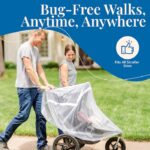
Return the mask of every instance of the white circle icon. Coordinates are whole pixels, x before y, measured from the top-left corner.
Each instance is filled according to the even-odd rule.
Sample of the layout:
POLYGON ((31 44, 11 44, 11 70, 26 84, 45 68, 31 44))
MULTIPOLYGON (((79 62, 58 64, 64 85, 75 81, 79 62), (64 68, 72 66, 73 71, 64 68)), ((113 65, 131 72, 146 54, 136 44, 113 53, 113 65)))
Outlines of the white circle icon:
POLYGON ((117 43, 116 46, 116 50, 118 54, 121 58, 127 59, 131 59, 133 58, 138 54, 139 50, 139 45, 138 41, 134 38, 130 36, 125 36, 121 38, 120 38, 117 43))

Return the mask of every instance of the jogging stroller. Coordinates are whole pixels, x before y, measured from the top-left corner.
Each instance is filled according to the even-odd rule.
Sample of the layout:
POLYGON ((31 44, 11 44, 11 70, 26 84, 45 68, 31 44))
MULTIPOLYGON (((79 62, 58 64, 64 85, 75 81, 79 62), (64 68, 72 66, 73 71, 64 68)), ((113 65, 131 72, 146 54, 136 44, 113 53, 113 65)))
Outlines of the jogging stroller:
POLYGON ((98 142, 104 139, 110 138, 105 145, 105 150, 125 150, 126 148, 124 141, 121 138, 122 131, 110 120, 107 118, 97 106, 95 102, 90 83, 89 82, 81 84, 60 88, 48 91, 44 91, 43 95, 42 104, 42 113, 47 120, 58 128, 62 130, 64 134, 60 135, 54 140, 53 145, 53 150, 78 150, 86 144, 93 144, 98 142))

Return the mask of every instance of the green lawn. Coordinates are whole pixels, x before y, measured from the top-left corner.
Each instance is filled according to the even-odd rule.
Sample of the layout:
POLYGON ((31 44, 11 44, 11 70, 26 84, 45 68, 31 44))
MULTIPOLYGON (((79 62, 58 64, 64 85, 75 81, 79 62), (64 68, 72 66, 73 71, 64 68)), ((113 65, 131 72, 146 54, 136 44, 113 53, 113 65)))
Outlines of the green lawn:
MULTIPOLYGON (((94 70, 89 72, 85 71, 78 71, 78 83, 86 82, 89 81, 92 85, 96 101, 97 104, 106 115, 117 125, 122 129, 124 133, 123 135, 126 139, 139 140, 150 140, 150 79, 143 82, 130 82, 121 80, 111 75, 103 70, 94 70), (106 78, 108 80, 102 80, 106 78)), ((7 70, 4 78, 0 80, 0 132, 3 131, 9 122, 16 114, 18 110, 18 100, 15 87, 15 78, 16 74, 15 70, 7 70)), ((16 134, 21 135, 35 135, 35 116, 32 110, 29 120, 17 129, 16 134)), ((50 82, 56 86, 59 86, 58 79, 58 72, 56 69, 50 70, 47 69, 46 72, 48 78, 50 82)), ((57 130, 48 123, 47 129, 48 135, 53 136, 57 136, 57 130)))

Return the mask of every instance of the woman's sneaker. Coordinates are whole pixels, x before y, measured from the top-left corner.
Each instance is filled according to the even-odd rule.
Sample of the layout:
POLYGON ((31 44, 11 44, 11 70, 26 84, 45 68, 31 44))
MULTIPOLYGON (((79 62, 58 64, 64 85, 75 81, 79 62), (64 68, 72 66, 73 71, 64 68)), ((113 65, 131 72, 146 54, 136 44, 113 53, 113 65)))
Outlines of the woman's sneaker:
POLYGON ((1 142, 0 140, 0 150, 9 150, 9 149, 6 142, 1 142))

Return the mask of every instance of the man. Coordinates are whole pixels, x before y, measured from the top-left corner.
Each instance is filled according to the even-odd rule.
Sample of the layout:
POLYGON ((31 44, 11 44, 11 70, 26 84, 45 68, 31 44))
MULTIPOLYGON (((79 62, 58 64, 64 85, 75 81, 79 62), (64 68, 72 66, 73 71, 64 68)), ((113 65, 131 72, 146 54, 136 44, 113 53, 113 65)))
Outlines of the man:
POLYGON ((18 51, 17 58, 17 73, 16 84, 19 100, 19 112, 9 124, 6 129, 1 135, 0 133, 0 150, 7 150, 9 149, 7 145, 8 140, 9 140, 16 129, 24 122, 28 119, 32 106, 33 106, 36 116, 36 134, 38 138, 37 145, 37 149, 40 150, 48 150, 47 142, 46 137, 46 121, 42 114, 41 113, 41 106, 42 94, 41 90, 44 90, 48 88, 53 88, 53 86, 49 84, 46 78, 45 74, 41 65, 39 61, 39 52, 37 46, 40 46, 45 38, 45 32, 42 30, 35 30, 37 31, 33 31, 28 41, 22 44, 19 49, 18 51), (39 76, 43 82, 43 84, 40 83, 39 76))

